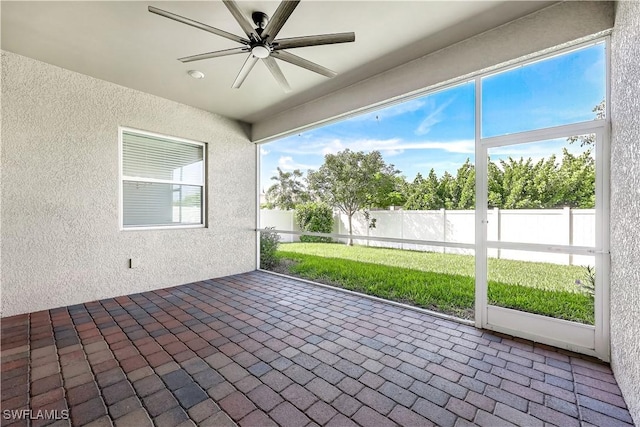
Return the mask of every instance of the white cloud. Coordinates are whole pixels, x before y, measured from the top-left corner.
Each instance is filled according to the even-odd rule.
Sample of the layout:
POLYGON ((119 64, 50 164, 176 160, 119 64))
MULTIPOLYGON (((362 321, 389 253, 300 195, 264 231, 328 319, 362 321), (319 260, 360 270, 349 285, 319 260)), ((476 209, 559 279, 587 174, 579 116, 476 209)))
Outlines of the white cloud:
POLYGON ((297 169, 303 170, 312 169, 316 169, 319 167, 316 165, 311 165, 299 163, 295 161, 291 156, 281 156, 278 161, 278 166, 284 171, 291 171, 297 169))
POLYGON ((322 150, 322 155, 331 154, 335 154, 348 148, 353 151, 361 151, 370 152, 376 150, 387 156, 391 156, 402 153, 402 149, 399 149, 398 146, 401 141, 400 139, 377 140, 375 139, 363 139, 343 141, 339 139, 335 139, 326 143, 322 150))
POLYGON ((401 144, 397 147, 400 149, 410 149, 433 150, 442 150, 450 153, 465 154, 473 154, 475 151, 475 140, 459 140, 457 141, 432 141, 418 142, 401 144))
POLYGON ((400 154, 407 150, 441 150, 446 152, 462 154, 473 154, 475 151, 475 142, 471 140, 441 141, 426 141, 406 142, 399 138, 385 139, 343 139, 335 138, 333 139, 318 139, 306 144, 301 145, 294 148, 287 148, 279 149, 278 151, 290 157, 294 155, 318 155, 335 154, 348 148, 353 151, 363 151, 368 152, 376 150, 389 157, 400 154))
POLYGON ((271 151, 264 149, 266 148, 260 147, 260 154, 264 156, 268 155, 270 152, 271 151))
POLYGON ((453 101, 456 98, 454 97, 441 104, 437 106, 433 102, 429 103, 432 105, 432 110, 423 120, 415 131, 416 134, 421 135, 427 134, 431 129, 431 128, 445 119, 443 112, 453 101))

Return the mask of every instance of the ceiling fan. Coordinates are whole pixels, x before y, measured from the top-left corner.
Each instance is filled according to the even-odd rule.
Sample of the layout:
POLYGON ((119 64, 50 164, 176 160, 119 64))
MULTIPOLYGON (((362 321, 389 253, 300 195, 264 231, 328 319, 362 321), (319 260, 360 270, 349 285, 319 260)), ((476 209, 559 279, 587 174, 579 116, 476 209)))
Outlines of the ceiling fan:
POLYGON ((256 26, 255 29, 235 0, 222 0, 245 33, 247 38, 242 37, 176 14, 152 6, 148 7, 149 12, 162 16, 226 38, 242 44, 244 46, 211 52, 180 58, 178 59, 184 63, 224 56, 245 53, 249 54, 233 84, 232 88, 239 88, 242 84, 258 60, 261 58, 273 76, 286 93, 292 89, 274 58, 296 65, 330 78, 336 76, 336 72, 288 52, 284 49, 331 44, 351 42, 355 41, 355 33, 351 32, 295 37, 291 38, 276 39, 279 32, 299 3, 299 0, 283 0, 277 8, 271 19, 265 13, 257 11, 252 13, 252 20, 256 26))

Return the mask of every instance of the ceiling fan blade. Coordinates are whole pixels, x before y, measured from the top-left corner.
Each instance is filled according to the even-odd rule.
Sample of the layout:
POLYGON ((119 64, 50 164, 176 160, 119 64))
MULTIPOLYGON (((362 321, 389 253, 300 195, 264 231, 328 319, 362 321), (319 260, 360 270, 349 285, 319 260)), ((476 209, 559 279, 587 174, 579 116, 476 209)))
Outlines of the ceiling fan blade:
POLYGON ((250 54, 244 64, 234 82, 231 88, 240 88, 240 87, 252 69, 255 65, 259 58, 255 56, 250 54))
POLYGON ((295 9, 301 0, 283 0, 280 4, 267 24, 262 34, 262 38, 268 43, 272 42, 295 9))
POLYGON ((263 61, 275 79, 281 87, 286 93, 291 92, 291 88, 289 84, 277 63, 271 56, 263 59, 263 61))
POLYGON ((189 25, 194 27, 217 35, 244 44, 250 44, 249 40, 243 38, 234 34, 215 28, 199 22, 164 10, 149 6, 148 11, 155 14, 189 25))
POLYGON ((249 47, 238 47, 234 48, 217 51, 209 52, 186 57, 179 58, 180 62, 187 63, 207 59, 237 54, 249 52, 249 47))
POLYGON ((327 68, 285 51, 273 51, 272 54, 274 57, 317 73, 330 78, 335 77, 337 73, 327 68))
POLYGON ((317 35, 280 39, 273 42, 273 46, 275 50, 297 48, 310 46, 332 44, 354 42, 355 40, 355 33, 351 32, 341 33, 317 35))
POLYGON ((242 11, 234 0, 223 0, 223 2, 228 9, 236 20, 242 29, 246 34, 249 38, 255 41, 259 41, 262 39, 260 37, 253 27, 252 23, 246 15, 242 11))

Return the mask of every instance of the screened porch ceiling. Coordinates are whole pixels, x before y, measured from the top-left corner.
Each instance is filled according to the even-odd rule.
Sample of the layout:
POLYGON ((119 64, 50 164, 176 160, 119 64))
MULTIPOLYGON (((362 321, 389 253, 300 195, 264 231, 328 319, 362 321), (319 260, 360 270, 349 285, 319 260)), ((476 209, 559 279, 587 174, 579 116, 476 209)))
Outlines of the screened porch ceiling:
MULTIPOLYGON (((280 61, 281 67, 293 90, 285 94, 264 65, 258 63, 240 89, 231 89, 232 84, 244 61, 243 54, 183 64, 177 58, 204 52, 236 47, 236 42, 148 13, 147 8, 152 5, 236 34, 243 32, 221 1, 195 2, 178 1, 92 2, 41 2, 3 1, 1 5, 2 33, 2 49, 81 73, 232 118, 253 123, 340 89, 553 4, 549 1, 458 1, 454 2, 434 1, 342 1, 338 2, 302 1, 278 35, 285 37, 352 31, 356 33, 356 42, 331 46, 319 46, 296 49, 295 54, 339 72, 337 77, 328 79, 310 71, 280 61), (186 72, 192 68, 206 74, 203 80, 192 79, 186 72)), ((279 3, 271 1, 241 1, 240 6, 247 15, 256 10, 272 15, 279 3)))

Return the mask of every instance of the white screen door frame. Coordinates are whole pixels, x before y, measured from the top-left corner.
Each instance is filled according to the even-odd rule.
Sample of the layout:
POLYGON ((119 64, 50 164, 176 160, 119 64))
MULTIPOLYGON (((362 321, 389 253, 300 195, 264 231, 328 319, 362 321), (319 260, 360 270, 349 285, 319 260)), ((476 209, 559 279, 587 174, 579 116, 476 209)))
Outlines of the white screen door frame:
MULTIPOLYGON (((494 137, 481 138, 482 110, 482 75, 475 78, 476 102, 475 164, 476 176, 476 237, 476 267, 475 322, 477 327, 504 333, 597 357, 608 362, 610 357, 609 316, 609 273, 610 269, 609 248, 609 119, 596 120, 494 137), (489 240, 487 231, 488 221, 488 157, 490 148, 516 145, 587 134, 595 134, 596 180, 596 215, 595 246, 582 246, 526 243, 489 240), (595 260, 595 281, 594 306, 595 325, 588 325, 491 305, 488 301, 488 249, 504 249, 593 256, 595 260)), ((609 118, 609 92, 607 83, 606 110, 609 118)), ((608 39, 606 49, 609 53, 608 39)))

